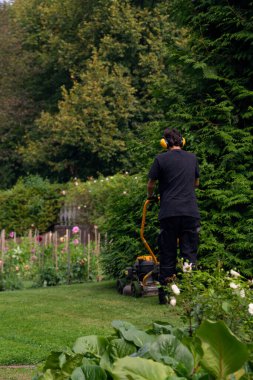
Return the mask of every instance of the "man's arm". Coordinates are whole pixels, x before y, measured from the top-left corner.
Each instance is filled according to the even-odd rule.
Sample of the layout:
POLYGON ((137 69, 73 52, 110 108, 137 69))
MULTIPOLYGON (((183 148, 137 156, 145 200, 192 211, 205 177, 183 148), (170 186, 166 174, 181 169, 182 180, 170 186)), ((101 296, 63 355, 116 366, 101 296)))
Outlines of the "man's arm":
POLYGON ((149 179, 148 183, 147 184, 147 198, 149 198, 153 196, 154 190, 156 184, 156 180, 149 179))
POLYGON ((196 189, 197 188, 199 187, 199 178, 196 178, 195 181, 194 185, 196 189))

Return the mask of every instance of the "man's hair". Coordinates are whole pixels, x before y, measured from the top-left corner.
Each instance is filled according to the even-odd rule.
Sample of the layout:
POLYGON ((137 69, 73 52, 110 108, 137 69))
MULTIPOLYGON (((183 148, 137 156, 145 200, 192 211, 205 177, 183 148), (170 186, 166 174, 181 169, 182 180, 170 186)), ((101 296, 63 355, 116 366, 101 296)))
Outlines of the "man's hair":
POLYGON ((166 140, 168 144, 168 147, 177 146, 181 146, 183 145, 183 141, 182 136, 179 131, 178 131, 175 129, 171 129, 171 130, 167 128, 164 132, 164 137, 166 140))

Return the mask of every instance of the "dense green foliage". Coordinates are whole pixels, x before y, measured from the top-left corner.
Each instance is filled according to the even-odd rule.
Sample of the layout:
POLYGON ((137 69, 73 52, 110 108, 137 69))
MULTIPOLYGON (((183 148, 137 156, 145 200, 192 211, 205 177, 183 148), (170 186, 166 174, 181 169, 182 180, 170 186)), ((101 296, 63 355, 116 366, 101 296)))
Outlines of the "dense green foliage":
POLYGON ((0 165, 1 181, 0 188, 5 188, 14 185, 20 175, 24 174, 24 170, 21 157, 18 148, 24 141, 25 134, 36 114, 36 109, 29 94, 29 87, 26 82, 34 71, 32 68, 32 55, 22 49, 22 29, 18 27, 10 13, 8 5, 0 3, 0 49, 1 53, 0 64, 0 102, 1 106, 0 117, 0 165))
POLYGON ((251 348, 244 344, 235 336, 231 332, 223 322, 215 322, 205 321, 197 331, 193 339, 189 339, 183 330, 174 328, 170 325, 157 322, 152 324, 148 331, 138 329, 130 323, 115 320, 112 324, 115 331, 114 335, 108 336, 85 336, 78 338, 71 349, 59 352, 52 352, 48 357, 41 372, 33 378, 37 380, 50 379, 83 380, 87 378, 97 380, 118 380, 129 379, 152 380, 207 379, 232 379, 245 374, 245 379, 251 376, 252 372, 247 364, 251 348))
POLYGON ((252 1, 180 0, 153 1, 115 0, 84 1, 56 0, 15 0, 12 5, 0 4, 1 30, 1 48, 0 67, 3 74, 0 83, 2 106, 0 114, 0 150, 1 188, 9 187, 22 174, 37 173, 54 181, 66 182, 76 176, 85 181, 88 176, 108 175, 126 171, 143 178, 141 187, 135 186, 131 198, 118 198, 118 190, 108 191, 103 185, 94 196, 100 201, 94 202, 100 228, 106 230, 112 241, 110 258, 120 251, 124 258, 119 259, 114 274, 123 268, 127 257, 139 253, 136 231, 139 227, 142 204, 145 198, 145 176, 154 157, 159 152, 158 141, 165 126, 176 127, 182 131, 187 141, 186 149, 197 152, 201 169, 201 186, 198 192, 202 221, 200 256, 202 263, 215 266, 218 259, 224 261, 230 267, 242 267, 245 274, 252 276, 253 221, 252 200, 252 122, 253 118, 252 99, 252 24, 252 1))
POLYGON ((62 204, 62 197, 59 185, 51 185, 48 181, 36 176, 32 176, 24 179, 20 179, 12 189, 0 192, 0 201, 1 205, 0 212, 0 229, 6 229, 7 234, 8 232, 15 231, 18 235, 27 234, 29 229, 33 228, 41 232, 45 232, 53 225, 57 222, 60 208, 62 204))

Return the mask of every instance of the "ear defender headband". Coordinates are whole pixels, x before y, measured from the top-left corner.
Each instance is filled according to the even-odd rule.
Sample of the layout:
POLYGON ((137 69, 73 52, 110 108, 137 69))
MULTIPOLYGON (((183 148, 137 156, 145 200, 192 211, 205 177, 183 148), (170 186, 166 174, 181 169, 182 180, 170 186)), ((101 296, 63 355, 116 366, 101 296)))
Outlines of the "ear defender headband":
MULTIPOLYGON (((163 149, 168 149, 169 143, 168 145, 168 141, 164 138, 163 137, 160 141, 160 145, 161 145, 163 149)), ((184 137, 182 137, 181 145, 184 147, 186 143, 186 141, 184 137)))

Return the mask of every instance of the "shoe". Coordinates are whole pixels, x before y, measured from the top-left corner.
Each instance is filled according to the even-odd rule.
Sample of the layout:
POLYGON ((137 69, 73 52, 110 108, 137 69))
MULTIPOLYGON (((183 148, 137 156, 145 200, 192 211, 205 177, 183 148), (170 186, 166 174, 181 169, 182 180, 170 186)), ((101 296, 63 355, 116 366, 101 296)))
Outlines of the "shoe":
POLYGON ((161 287, 158 289, 158 293, 159 303, 161 305, 168 304, 168 295, 164 288, 165 287, 161 287))

